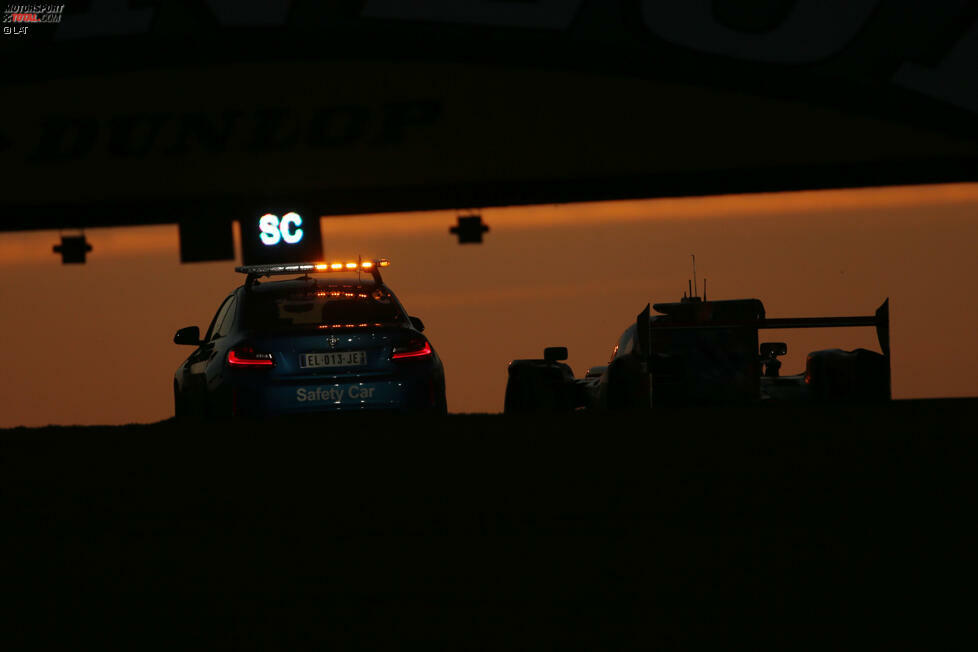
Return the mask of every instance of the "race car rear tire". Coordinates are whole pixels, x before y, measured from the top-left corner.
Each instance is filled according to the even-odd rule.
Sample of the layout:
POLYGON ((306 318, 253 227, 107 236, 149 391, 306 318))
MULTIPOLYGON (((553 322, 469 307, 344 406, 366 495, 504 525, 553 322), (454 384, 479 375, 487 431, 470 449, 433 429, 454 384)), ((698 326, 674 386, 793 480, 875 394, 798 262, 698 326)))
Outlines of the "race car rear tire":
POLYGON ((526 369, 520 372, 511 374, 507 384, 504 402, 504 413, 558 412, 568 410, 572 408, 563 391, 563 384, 553 379, 551 373, 537 373, 549 370, 526 369))
POLYGON ((649 385, 649 374, 644 372, 638 359, 632 356, 624 356, 612 361, 607 370, 607 406, 610 411, 623 411, 647 408, 650 406, 649 385))
POLYGON ((807 370, 813 398, 823 401, 864 402, 872 402, 890 399, 889 363, 885 356, 879 353, 865 349, 857 349, 852 351, 833 350, 819 351, 811 354, 807 370))

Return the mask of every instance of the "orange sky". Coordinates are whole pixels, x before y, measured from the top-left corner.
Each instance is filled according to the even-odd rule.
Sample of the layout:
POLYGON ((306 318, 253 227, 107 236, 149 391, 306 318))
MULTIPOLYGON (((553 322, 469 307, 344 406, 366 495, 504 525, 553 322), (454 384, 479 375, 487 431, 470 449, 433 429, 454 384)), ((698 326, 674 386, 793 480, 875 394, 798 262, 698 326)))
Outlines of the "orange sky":
MULTIPOLYGON (((447 232, 457 214, 453 211, 326 219, 323 226, 326 256, 386 255, 394 262, 384 277, 410 313, 422 317, 447 369, 449 410, 456 412, 501 411, 509 359, 539 356, 546 345, 567 345, 575 372, 606 361, 616 338, 648 301, 678 300, 687 284, 690 252, 697 256, 699 278, 708 278, 710 299, 760 297, 770 317, 869 314, 888 296, 891 300, 894 397, 978 396, 978 184, 943 185, 498 208, 481 211, 491 230, 482 246, 459 246, 447 232)), ((224 295, 243 280, 228 262, 180 265, 176 226, 88 230, 93 249, 85 266, 63 266, 51 251, 57 232, 0 234, 0 269, 7 281, 0 288, 6 369, 0 380, 0 426, 149 422, 172 416, 172 374, 191 348, 172 345, 173 332, 184 325, 206 325, 224 295)), ((784 372, 798 372, 809 349, 877 347, 872 328, 767 332, 768 339, 784 339, 789 347, 784 372)))

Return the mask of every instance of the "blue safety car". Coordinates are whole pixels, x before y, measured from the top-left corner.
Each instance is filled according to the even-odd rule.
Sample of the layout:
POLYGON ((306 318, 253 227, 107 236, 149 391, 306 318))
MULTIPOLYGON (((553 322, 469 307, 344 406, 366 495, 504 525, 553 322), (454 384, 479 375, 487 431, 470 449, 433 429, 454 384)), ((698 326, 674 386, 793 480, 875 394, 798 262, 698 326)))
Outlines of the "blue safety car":
POLYGON ((408 412, 446 413, 444 366, 430 342, 422 333, 424 326, 420 318, 409 316, 382 278, 380 269, 391 264, 385 259, 367 261, 295 264, 272 264, 237 267, 237 271, 247 275, 245 282, 223 300, 203 337, 197 325, 183 328, 176 332, 174 343, 195 346, 195 350, 176 370, 173 387, 176 417, 251 417, 336 411, 386 410, 408 412))

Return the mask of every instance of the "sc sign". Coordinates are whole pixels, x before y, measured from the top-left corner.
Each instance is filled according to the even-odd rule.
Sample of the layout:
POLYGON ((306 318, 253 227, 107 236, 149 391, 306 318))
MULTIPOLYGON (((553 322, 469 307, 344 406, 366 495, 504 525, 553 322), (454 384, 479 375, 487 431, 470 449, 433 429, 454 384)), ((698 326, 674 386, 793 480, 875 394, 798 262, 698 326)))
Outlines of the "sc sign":
POLYGON ((314 262, 322 258, 322 244, 318 218, 302 217, 298 211, 289 211, 284 213, 264 212, 259 217, 242 221, 242 241, 243 263, 247 265, 251 264, 295 262, 314 262))
POLYGON ((303 220, 296 212, 288 212, 280 220, 276 215, 266 214, 259 219, 260 238, 263 245, 268 246, 274 246, 282 242, 291 245, 301 243, 304 233, 301 227, 303 220))

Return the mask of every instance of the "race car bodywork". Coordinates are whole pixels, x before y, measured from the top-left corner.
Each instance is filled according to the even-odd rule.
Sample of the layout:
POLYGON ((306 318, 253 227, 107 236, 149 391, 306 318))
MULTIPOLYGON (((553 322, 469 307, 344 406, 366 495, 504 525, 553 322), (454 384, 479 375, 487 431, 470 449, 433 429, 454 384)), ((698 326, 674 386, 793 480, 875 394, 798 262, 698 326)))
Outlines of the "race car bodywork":
POLYGON ((583 378, 575 378, 569 366, 560 361, 567 358, 566 348, 550 347, 543 360, 514 360, 509 364, 504 412, 581 409, 632 409, 671 405, 734 404, 768 400, 849 401, 889 400, 891 395, 888 299, 872 316, 838 317, 766 318, 763 303, 757 299, 711 301, 684 297, 682 301, 651 305, 658 314, 652 315, 648 305, 623 332, 607 365, 590 368, 583 378), (778 357, 788 352, 784 342, 758 342, 761 329, 875 326, 882 353, 861 349, 850 351, 835 349, 814 351, 807 356, 805 373, 781 377, 778 357))

